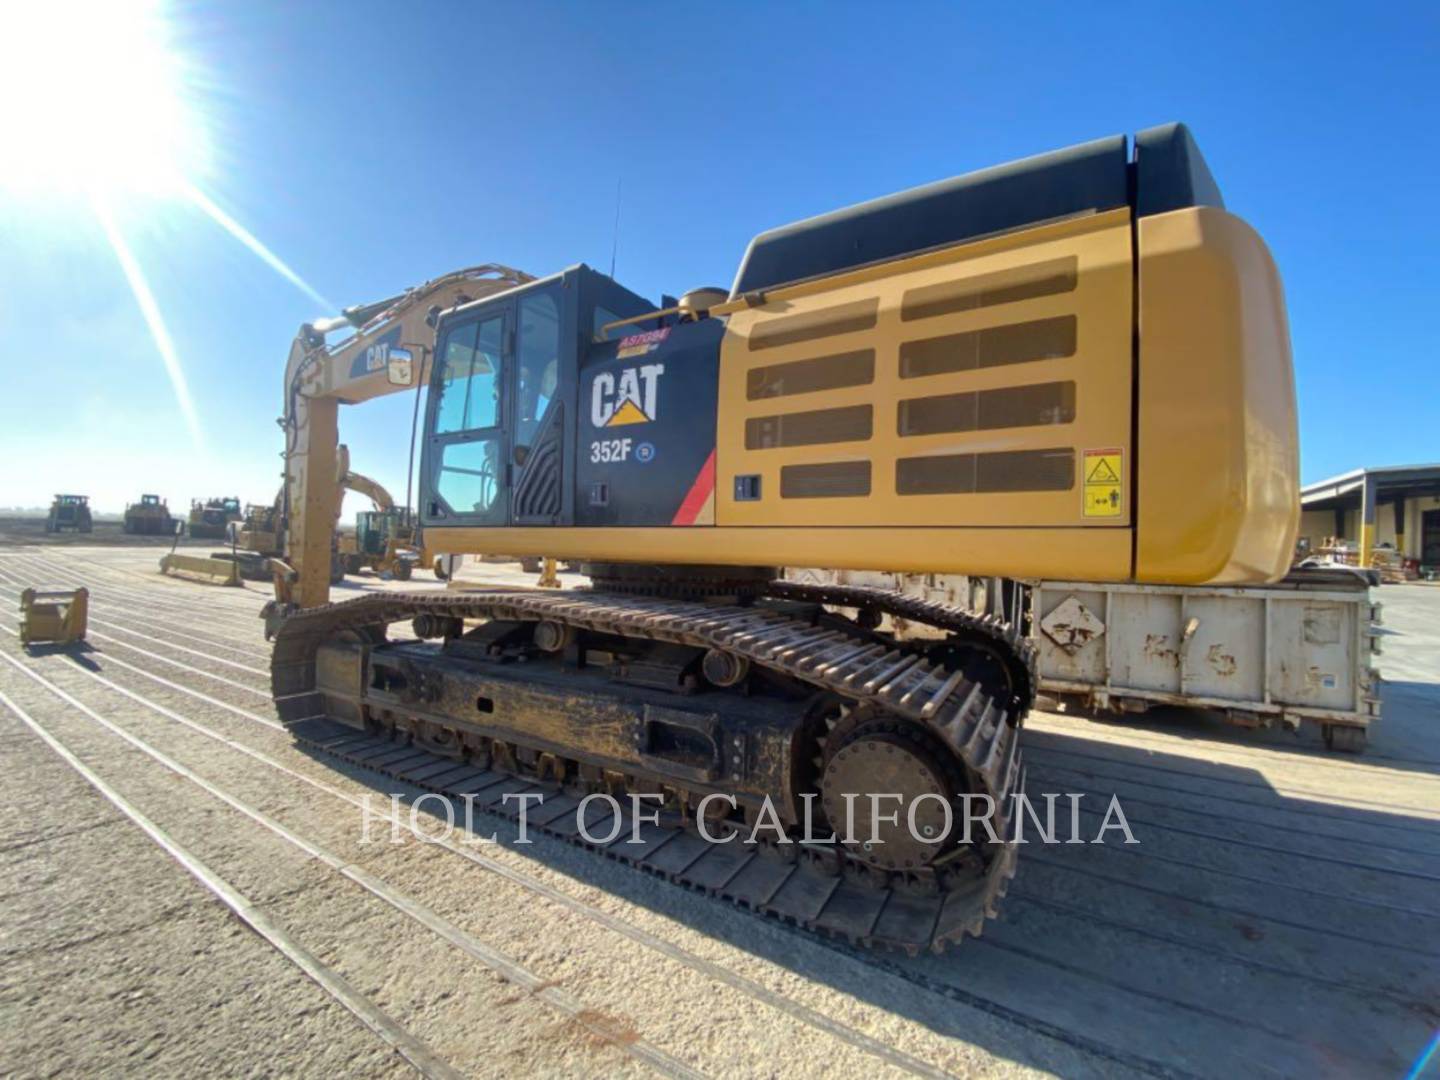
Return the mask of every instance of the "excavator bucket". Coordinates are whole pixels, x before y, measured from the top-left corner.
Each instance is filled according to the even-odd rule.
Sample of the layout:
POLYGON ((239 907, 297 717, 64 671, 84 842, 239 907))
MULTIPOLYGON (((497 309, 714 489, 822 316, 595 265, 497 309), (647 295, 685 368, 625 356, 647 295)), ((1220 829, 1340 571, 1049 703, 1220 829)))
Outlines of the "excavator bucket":
POLYGON ((164 573, 225 586, 237 586, 241 585, 239 564, 232 559, 199 556, 176 552, 171 552, 160 559, 160 571, 164 573))
POLYGON ((23 590, 20 599, 20 617, 19 638, 22 645, 45 643, 69 644, 83 640, 87 630, 88 589, 82 587, 72 590, 55 590, 45 591, 29 588, 23 590))

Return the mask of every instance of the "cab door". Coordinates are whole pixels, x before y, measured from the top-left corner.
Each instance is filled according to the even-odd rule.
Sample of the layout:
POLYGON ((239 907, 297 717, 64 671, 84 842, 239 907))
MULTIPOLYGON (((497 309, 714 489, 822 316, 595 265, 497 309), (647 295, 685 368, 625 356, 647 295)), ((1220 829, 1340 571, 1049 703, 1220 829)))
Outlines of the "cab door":
POLYGON ((425 452, 424 525, 504 526, 510 522, 510 400, 512 395, 515 310, 513 301, 482 308, 474 318, 448 327, 439 343, 430 394, 425 452))
POLYGON ((562 348, 562 294, 557 284, 525 290, 516 301, 516 342, 512 367, 511 453, 512 503, 511 523, 519 525, 556 525, 563 511, 566 465, 565 412, 561 398, 561 381, 573 382, 574 346, 566 354, 562 348))

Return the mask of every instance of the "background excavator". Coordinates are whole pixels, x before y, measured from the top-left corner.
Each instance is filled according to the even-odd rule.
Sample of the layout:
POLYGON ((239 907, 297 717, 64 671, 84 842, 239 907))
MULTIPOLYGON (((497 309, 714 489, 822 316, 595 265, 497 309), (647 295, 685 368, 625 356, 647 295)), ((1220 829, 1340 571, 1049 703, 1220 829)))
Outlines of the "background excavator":
POLYGON ((1282 287, 1263 240, 1230 212, 1188 130, 1174 125, 1104 139, 933 184, 777 228, 752 240, 730 290, 699 289, 657 306, 583 264, 538 280, 497 265, 467 270, 299 331, 284 372, 286 558, 267 615, 276 711, 302 743, 506 814, 518 792, 547 796, 528 824, 742 905, 851 941, 918 952, 978 934, 1003 895, 1017 861, 1014 795, 1023 789, 1021 725, 1035 695, 1034 652, 1012 620, 882 588, 780 579, 777 567, 1191 584, 1265 582, 1286 573, 1296 533, 1298 469, 1295 396, 1282 287), (339 491, 338 406, 406 390, 417 392, 419 523, 432 550, 585 559, 590 589, 388 590, 329 605, 328 575, 339 491), (586 797, 651 795, 654 819, 586 797), (357 335, 332 349, 324 334, 344 324, 357 335), (929 632, 900 639, 886 628, 899 620, 929 632), (965 813, 988 804, 984 830, 965 813))
MULTIPOLYGON (((367 567, 381 574, 388 573, 401 580, 408 580, 416 564, 423 566, 434 563, 422 546, 408 510, 397 505, 387 489, 373 479, 350 470, 348 449, 342 445, 337 448, 338 486, 341 491, 353 491, 370 499, 374 509, 357 513, 355 530, 344 530, 339 525, 339 503, 335 507, 330 583, 336 583, 346 574, 354 574, 367 567)), ((212 558, 239 561, 241 576, 251 580, 271 580, 273 570, 270 560, 284 558, 283 487, 272 504, 248 504, 243 519, 230 524, 227 536, 232 550, 213 553, 212 558)))
MULTIPOLYGON (((408 580, 416 566, 434 569, 435 561, 425 550, 408 508, 397 505, 387 489, 373 479, 347 469, 342 473, 341 488, 369 497, 373 510, 357 512, 354 530, 340 530, 336 548, 345 574, 357 574, 366 567, 381 575, 388 574, 399 580, 408 580)), ((348 461, 348 452, 341 446, 342 462, 348 461)))
POLYGON ((237 496, 213 497, 205 500, 193 499, 188 518, 188 526, 191 537, 199 539, 221 539, 226 537, 230 524, 242 520, 241 502, 237 496))

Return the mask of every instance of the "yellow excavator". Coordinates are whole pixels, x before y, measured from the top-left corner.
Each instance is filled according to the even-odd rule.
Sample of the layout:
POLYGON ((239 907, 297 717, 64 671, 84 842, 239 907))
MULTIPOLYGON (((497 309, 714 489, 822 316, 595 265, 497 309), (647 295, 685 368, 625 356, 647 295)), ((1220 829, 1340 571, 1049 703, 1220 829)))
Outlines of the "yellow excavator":
POLYGON ((188 520, 189 533, 195 539, 222 539, 227 535, 230 525, 242 519, 241 503, 237 496, 192 499, 188 520))
MULTIPOLYGON (((347 469, 342 474, 341 488, 364 495, 371 500, 374 510, 357 512, 354 530, 341 530, 337 542, 337 551, 345 574, 354 575, 366 568, 402 581, 409 580, 416 566, 433 568, 434 560, 425 549, 408 508, 397 506, 387 489, 373 479, 347 469)), ((348 462, 348 455, 341 446, 342 459, 348 462)))
POLYGON ((464 270, 299 331, 284 374, 286 562, 266 614, 277 712, 302 743, 511 816, 530 794, 529 826, 793 923, 866 945, 935 950, 982 930, 1015 870, 1022 722, 1035 697, 1035 656, 1017 628, 998 617, 874 587, 779 580, 776 567, 1174 583, 1263 583, 1285 574, 1297 529, 1296 401, 1281 282, 1262 238, 1229 211, 1189 131, 1172 124, 986 169, 772 229, 751 241, 732 285, 651 302, 583 264, 537 279, 497 265, 464 270), (340 405, 402 391, 416 393, 420 524, 433 551, 583 559, 590 588, 387 592, 329 605, 340 405), (932 632, 899 640, 883 628, 899 619, 932 632), (354 335, 332 348, 325 335, 343 325, 354 335))
MULTIPOLYGON (((337 448, 338 488, 343 491, 354 491, 370 499, 375 510, 357 513, 357 527, 354 531, 341 530, 338 525, 339 503, 335 505, 336 521, 332 529, 333 545, 330 575, 331 585, 367 566, 379 573, 389 573, 400 580, 408 580, 415 564, 425 565, 432 561, 418 537, 408 510, 397 506, 388 491, 375 480, 350 470, 348 449, 342 445, 337 448)), ((248 504, 241 520, 230 524, 227 537, 233 549, 212 553, 212 559, 239 561, 241 576, 253 580, 270 580, 274 571, 270 560, 283 558, 285 546, 283 528, 283 487, 271 504, 248 504)))

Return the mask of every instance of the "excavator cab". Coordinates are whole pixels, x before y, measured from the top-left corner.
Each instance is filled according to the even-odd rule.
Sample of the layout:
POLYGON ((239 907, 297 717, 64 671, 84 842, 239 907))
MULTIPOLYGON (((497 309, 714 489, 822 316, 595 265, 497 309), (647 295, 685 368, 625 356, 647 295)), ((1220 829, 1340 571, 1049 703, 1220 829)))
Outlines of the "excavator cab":
POLYGON ((358 554, 375 558, 384 557, 391 542, 397 538, 405 523, 406 512, 399 508, 386 511, 363 511, 356 514, 355 538, 358 554))
POLYGON ((189 527, 191 535, 196 538, 222 539, 226 537, 230 523, 241 521, 244 517, 239 497, 216 497, 205 500, 193 499, 189 517, 189 527))
POLYGON ((654 305, 587 266, 579 265, 492 298, 468 305, 442 320, 432 372, 422 469, 427 482, 420 523, 425 527, 558 525, 575 519, 574 418, 591 407, 579 384, 583 360, 599 340, 613 353, 618 333, 605 334, 606 324, 651 313, 654 305))

